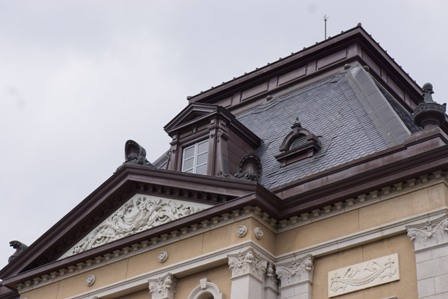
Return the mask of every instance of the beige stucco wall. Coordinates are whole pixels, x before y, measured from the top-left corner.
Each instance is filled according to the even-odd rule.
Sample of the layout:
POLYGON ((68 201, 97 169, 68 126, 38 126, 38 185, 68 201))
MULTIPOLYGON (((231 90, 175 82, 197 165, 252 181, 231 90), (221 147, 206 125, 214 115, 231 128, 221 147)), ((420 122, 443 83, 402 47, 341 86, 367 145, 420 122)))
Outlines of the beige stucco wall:
MULTIPOLYGON (((413 191, 403 192, 398 196, 389 197, 384 200, 318 221, 276 234, 262 222, 254 218, 249 218, 210 229, 188 238, 180 236, 178 241, 117 261, 113 262, 44 286, 25 292, 22 296, 31 299, 62 299, 97 289, 175 264, 243 242, 252 241, 277 257, 288 253, 299 252, 304 248, 323 243, 344 236, 373 228, 402 219, 448 206, 448 188, 443 182, 413 191), (241 223, 248 227, 248 234, 240 239, 236 234, 236 229, 241 223), (164 263, 158 263, 158 254, 164 250, 168 252, 170 258, 164 263), (254 237, 254 227, 261 227, 264 233, 263 238, 259 240, 254 237), (87 286, 85 279, 91 274, 95 275, 96 281, 92 287, 87 286)), ((329 271, 393 253, 399 252, 401 281, 342 296, 338 298, 384 298, 383 294, 396 295, 400 298, 415 298, 416 290, 415 259, 410 240, 403 231, 401 235, 369 243, 365 245, 329 255, 316 258, 313 292, 313 298, 327 298, 327 275, 329 271), (389 294, 392 288, 396 289, 398 293, 389 294)), ((206 277, 219 286, 222 292, 229 298, 231 274, 226 261, 179 274, 178 291, 176 298, 186 298, 192 288, 199 284, 199 279, 206 277)), ((136 289, 128 290, 129 294, 120 294, 121 298, 130 299, 148 298, 148 284, 136 289)))
POLYGON ((448 192, 445 183, 440 183, 428 187, 402 194, 398 196, 394 197, 341 214, 302 226, 277 234, 275 254, 279 255, 291 252, 351 234, 376 227, 399 220, 404 218, 413 216, 433 210, 439 209, 448 205, 448 192))
POLYGON ((398 253, 399 259, 399 264, 400 280, 398 281, 339 296, 334 298, 341 299, 376 299, 387 298, 393 296, 397 296, 398 298, 417 299, 416 271, 415 266, 415 259, 412 244, 406 234, 401 235, 371 243, 351 249, 315 259, 314 264, 314 280, 312 292, 313 299, 328 299, 328 272, 338 269, 394 253, 398 253))
MULTIPOLYGON (((194 236, 181 239, 177 242, 153 249, 143 253, 84 272, 54 283, 25 292, 21 295, 30 299, 61 299, 87 292, 134 277, 157 270, 161 268, 203 255, 254 238, 253 231, 254 226, 260 226, 260 224, 252 219, 246 219, 220 227, 214 228, 194 236), (245 237, 239 238, 236 234, 237 227, 242 224, 247 225, 249 232, 245 237), (164 250, 168 252, 169 256, 168 260, 164 263, 158 263, 158 254, 164 250), (92 287, 87 286, 85 281, 88 275, 95 275, 96 279, 95 283, 92 287)), ((225 260, 226 275, 222 276, 222 268, 219 275, 213 275, 214 271, 203 271, 197 274, 202 278, 210 276, 215 277, 214 280, 220 281, 219 287, 223 286, 225 290, 230 290, 230 272, 225 260)), ((200 280, 195 278, 190 282, 183 282, 184 278, 179 281, 180 285, 193 283, 198 284, 200 280)), ((272 232, 266 236, 267 240, 273 240, 274 236, 272 232)), ((147 285, 143 287, 147 290, 147 285)), ((211 265, 213 268, 217 265, 211 265)), ((141 296, 137 294, 135 296, 141 296)))

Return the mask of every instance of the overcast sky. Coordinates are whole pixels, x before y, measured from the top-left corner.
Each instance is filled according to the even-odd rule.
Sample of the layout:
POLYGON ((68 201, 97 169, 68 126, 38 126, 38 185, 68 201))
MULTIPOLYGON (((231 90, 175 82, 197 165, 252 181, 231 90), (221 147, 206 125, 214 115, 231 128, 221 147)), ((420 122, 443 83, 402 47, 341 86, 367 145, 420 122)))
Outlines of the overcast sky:
POLYGON ((162 128, 187 104, 186 98, 235 77, 323 40, 324 36, 323 16, 328 15, 328 35, 333 36, 360 23, 421 87, 426 81, 434 84, 434 100, 443 103, 448 99, 447 57, 448 47, 447 29, 448 1, 387 0, 363 1, 290 1, 286 0, 254 1, 220 1, 204 0, 190 1, 116 0, 94 1, 0 0, 0 213, 0 268, 6 265, 8 257, 15 251, 9 246, 9 241, 17 239, 29 245, 109 177, 124 160, 124 143, 131 138, 145 147, 150 161, 154 161, 168 149, 170 140, 162 128))

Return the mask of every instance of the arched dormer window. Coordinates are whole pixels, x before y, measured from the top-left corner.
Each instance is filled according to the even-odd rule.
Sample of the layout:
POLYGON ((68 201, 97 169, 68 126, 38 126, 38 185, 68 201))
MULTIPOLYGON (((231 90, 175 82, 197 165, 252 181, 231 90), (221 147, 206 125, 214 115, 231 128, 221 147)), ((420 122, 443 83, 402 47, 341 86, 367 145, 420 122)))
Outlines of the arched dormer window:
POLYGON ((200 279, 200 284, 194 288, 191 292, 188 297, 188 299, 223 299, 223 296, 216 284, 209 282, 207 278, 202 278, 204 279, 200 279))
POLYGON ((297 118, 295 123, 291 127, 291 131, 285 138, 282 143, 280 147, 280 154, 274 157, 284 165, 287 165, 313 156, 321 147, 320 143, 317 137, 308 130, 302 127, 301 124, 297 118))

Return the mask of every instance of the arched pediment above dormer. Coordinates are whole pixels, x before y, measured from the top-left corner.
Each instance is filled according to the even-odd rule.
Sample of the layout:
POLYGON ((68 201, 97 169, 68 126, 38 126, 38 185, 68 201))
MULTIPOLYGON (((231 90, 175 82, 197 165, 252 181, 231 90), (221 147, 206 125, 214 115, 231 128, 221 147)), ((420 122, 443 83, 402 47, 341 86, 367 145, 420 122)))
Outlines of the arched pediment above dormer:
POLYGON ((318 137, 308 130, 302 127, 300 122, 296 118, 296 122, 292 125, 291 130, 284 139, 279 148, 280 153, 274 157, 284 165, 286 165, 313 156, 321 147, 318 137))
POLYGON ((60 258, 63 258, 83 252, 135 234, 167 223, 193 214, 211 207, 213 205, 178 200, 155 196, 140 194, 136 194, 84 237, 60 258))

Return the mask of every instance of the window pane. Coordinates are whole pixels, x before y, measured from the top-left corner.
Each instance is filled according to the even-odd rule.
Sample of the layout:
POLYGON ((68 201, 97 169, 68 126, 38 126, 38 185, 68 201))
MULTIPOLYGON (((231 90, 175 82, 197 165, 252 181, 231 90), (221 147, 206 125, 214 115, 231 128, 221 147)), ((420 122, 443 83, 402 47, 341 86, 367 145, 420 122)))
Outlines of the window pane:
POLYGON ((208 151, 208 142, 207 140, 199 143, 198 144, 198 153, 203 153, 208 151))
POLYGON ((205 164, 203 165, 202 165, 198 167, 197 166, 196 173, 199 174, 206 174, 207 169, 207 165, 205 164))
POLYGON ((198 155, 197 160, 197 165, 199 165, 203 164, 207 162, 208 153, 205 153, 198 155))
POLYGON ((193 167, 193 163, 194 159, 192 158, 188 158, 190 159, 184 160, 183 165, 183 171, 185 171, 189 169, 192 169, 193 167))
POLYGON ((194 145, 189 147, 188 147, 184 149, 184 160, 188 158, 190 158, 194 156, 194 145))

